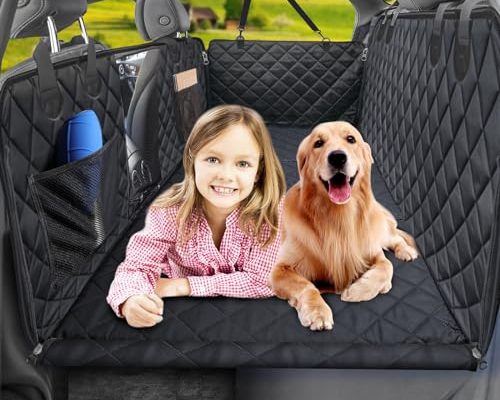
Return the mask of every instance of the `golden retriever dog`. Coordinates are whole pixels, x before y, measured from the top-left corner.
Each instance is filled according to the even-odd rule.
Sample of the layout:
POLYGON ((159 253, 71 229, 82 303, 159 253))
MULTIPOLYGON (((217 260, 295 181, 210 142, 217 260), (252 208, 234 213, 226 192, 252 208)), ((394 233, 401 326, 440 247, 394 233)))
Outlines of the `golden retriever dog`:
POLYGON ((380 293, 387 293, 392 287, 393 266, 384 253, 384 249, 392 250, 397 258, 407 261, 417 258, 418 254, 413 238, 407 233, 397 229, 397 222, 390 212, 375 200, 371 187, 371 166, 373 162, 370 148, 356 129, 348 123, 339 121, 319 124, 300 144, 297 155, 300 181, 289 190, 285 198, 282 233, 282 242, 277 261, 270 276, 270 283, 277 296, 288 301, 290 305, 296 308, 301 324, 313 330, 333 329, 333 312, 321 296, 321 292, 314 283, 327 284, 331 291, 340 294, 343 301, 356 302, 371 300, 380 293))

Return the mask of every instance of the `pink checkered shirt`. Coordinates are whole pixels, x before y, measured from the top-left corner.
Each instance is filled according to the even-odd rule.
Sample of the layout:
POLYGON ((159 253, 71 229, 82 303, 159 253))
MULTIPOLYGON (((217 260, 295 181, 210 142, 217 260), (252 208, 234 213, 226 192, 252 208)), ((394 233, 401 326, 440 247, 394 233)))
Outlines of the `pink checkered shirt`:
MULTIPOLYGON (((157 282, 162 273, 171 278, 187 277, 191 288, 191 296, 220 296, 244 298, 270 297, 274 294, 268 285, 268 277, 272 267, 276 260, 280 242, 280 234, 264 249, 255 240, 240 229, 238 222, 240 211, 239 207, 226 218, 226 228, 218 251, 213 241, 212 232, 205 217, 201 212, 199 226, 190 240, 181 245, 178 236, 176 217, 179 206, 168 208, 150 208, 146 217, 145 227, 131 237, 126 250, 126 258, 118 267, 107 297, 107 301, 117 315, 121 317, 119 306, 132 295, 153 293, 157 282)), ((280 224, 283 206, 283 198, 279 206, 280 224)), ((269 235, 269 228, 265 227, 264 234, 269 235)))

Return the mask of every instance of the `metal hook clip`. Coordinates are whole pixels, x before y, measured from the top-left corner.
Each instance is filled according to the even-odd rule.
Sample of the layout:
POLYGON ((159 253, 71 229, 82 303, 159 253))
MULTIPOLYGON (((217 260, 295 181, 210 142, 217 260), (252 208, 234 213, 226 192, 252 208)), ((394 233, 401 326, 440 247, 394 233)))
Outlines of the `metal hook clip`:
POLYGON ((244 28, 240 28, 242 27, 238 28, 239 30, 239 37, 238 35, 236 39, 239 40, 244 40, 244 38, 242 34, 244 30, 244 28))
POLYGON ((330 39, 329 38, 324 36, 320 30, 316 31, 316 33, 317 33, 321 36, 322 40, 322 42, 330 42, 330 39))

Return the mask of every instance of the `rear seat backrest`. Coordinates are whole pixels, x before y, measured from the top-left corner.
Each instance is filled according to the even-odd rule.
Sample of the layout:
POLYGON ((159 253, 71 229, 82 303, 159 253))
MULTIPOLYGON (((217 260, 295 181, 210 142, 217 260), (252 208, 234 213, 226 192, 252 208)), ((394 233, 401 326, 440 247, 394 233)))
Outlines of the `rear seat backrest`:
MULTIPOLYGON (((111 54, 101 53, 95 61, 98 85, 89 86, 87 70, 93 66, 88 64, 87 45, 78 45, 49 56, 42 47, 41 58, 36 62, 28 61, 4 74, 0 83, 0 108, 1 180, 6 192, 15 256, 15 270, 24 324, 31 341, 47 339, 60 322, 91 276, 128 223, 128 176, 126 168, 126 155, 123 134, 124 126, 118 69, 111 54), (100 151, 79 161, 56 167, 56 143, 61 128, 67 119, 83 109, 93 109, 101 122, 104 146, 100 151), (38 72, 42 71, 56 83, 51 89, 60 98, 60 109, 56 116, 47 116, 39 85, 48 83, 38 72), (91 205, 85 202, 92 198, 91 205)), ((73 1, 72 14, 65 8, 58 9, 62 2, 44 0, 43 5, 57 18, 74 21, 81 15, 77 3, 86 9, 86 1, 73 1)), ((29 14, 30 26, 39 27, 46 23, 45 13, 41 13, 38 21, 29 14)), ((29 32, 18 29, 16 34, 26 36, 29 32)), ((24 24, 19 19, 17 28, 24 24)))
POLYGON ((136 6, 136 23, 139 31, 145 40, 152 40, 160 46, 149 50, 141 67, 127 117, 127 133, 151 167, 154 182, 165 182, 178 166, 181 160, 185 140, 197 118, 206 108, 206 84, 203 60, 203 43, 198 39, 185 37, 175 39, 177 32, 186 32, 189 28, 189 18, 183 6, 176 0, 138 0, 136 6), (174 90, 174 74, 196 67, 198 84, 178 92, 174 90))
POLYGON ((453 62, 460 23, 457 10, 445 12, 443 21, 434 21, 434 13, 400 13, 395 21, 390 14, 384 27, 382 18, 372 29, 369 44, 369 57, 366 65, 361 128, 372 147, 374 157, 396 202, 402 210, 409 226, 448 306, 471 342, 487 343, 491 329, 483 323, 495 319, 488 314, 494 312, 498 298, 497 256, 499 207, 498 194, 499 179, 498 158, 500 151, 498 136, 500 101, 500 84, 499 67, 500 41, 497 16, 491 8, 473 10, 468 27, 470 59, 462 80, 453 62), (439 40, 440 51, 435 66, 431 60, 432 40, 439 40), (437 28, 439 35, 432 35, 437 28))

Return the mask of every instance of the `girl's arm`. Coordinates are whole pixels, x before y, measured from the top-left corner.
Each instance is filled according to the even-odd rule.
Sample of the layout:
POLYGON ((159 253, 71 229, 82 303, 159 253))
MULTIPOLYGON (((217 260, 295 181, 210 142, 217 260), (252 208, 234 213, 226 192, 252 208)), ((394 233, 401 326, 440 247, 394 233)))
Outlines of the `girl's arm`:
MULTIPOLYGON (((190 296, 220 296, 244 298, 255 298, 270 297, 275 294, 271 289, 269 283, 269 278, 271 270, 277 260, 277 256, 281 241, 281 229, 284 204, 284 195, 279 202, 278 213, 279 218, 278 225, 278 232, 274 240, 264 248, 255 242, 251 249, 249 256, 241 270, 233 273, 208 276, 193 276, 187 277, 190 289, 190 296)), ((264 227, 264 236, 269 235, 270 231, 269 227, 264 227)))
POLYGON ((178 297, 189 296, 191 293, 189 282, 186 278, 160 278, 157 283, 155 291, 158 296, 163 297, 178 297))
POLYGON ((265 248, 263 248, 258 244, 254 244, 250 252, 249 256, 241 270, 227 274, 220 274, 209 276, 193 276, 187 277, 190 288, 190 296, 220 296, 244 298, 255 298, 270 297, 274 295, 273 291, 269 287, 268 280, 271 270, 276 260, 280 242, 280 233, 278 233, 274 241, 265 248))
POLYGON ((118 267, 107 297, 107 301, 118 316, 122 316, 120 307, 130 296, 141 294, 154 294, 156 283, 163 271, 168 275, 170 271, 166 257, 169 247, 174 245, 176 236, 175 212, 170 208, 152 208, 147 212, 145 227, 131 237, 127 247, 125 260, 118 267))

